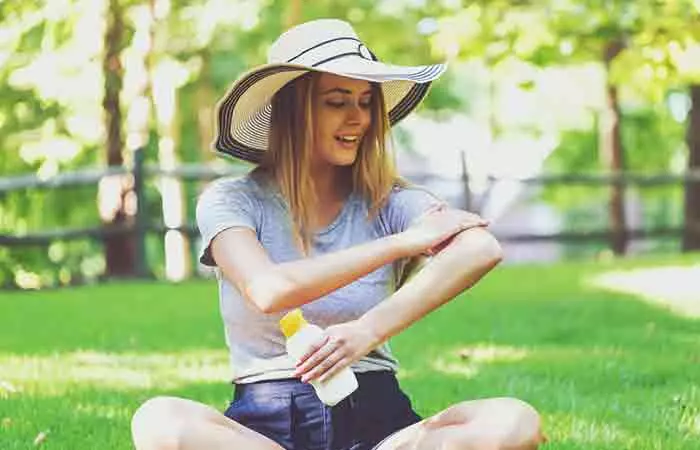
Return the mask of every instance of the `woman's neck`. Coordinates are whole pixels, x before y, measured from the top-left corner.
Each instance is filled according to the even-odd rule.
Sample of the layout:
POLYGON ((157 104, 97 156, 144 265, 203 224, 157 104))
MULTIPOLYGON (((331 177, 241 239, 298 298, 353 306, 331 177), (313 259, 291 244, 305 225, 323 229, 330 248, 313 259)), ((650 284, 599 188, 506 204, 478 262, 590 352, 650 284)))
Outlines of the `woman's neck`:
POLYGON ((314 183, 316 197, 320 206, 327 205, 332 205, 344 202, 351 192, 351 173, 348 168, 342 167, 326 167, 325 169, 312 171, 311 175, 314 183))

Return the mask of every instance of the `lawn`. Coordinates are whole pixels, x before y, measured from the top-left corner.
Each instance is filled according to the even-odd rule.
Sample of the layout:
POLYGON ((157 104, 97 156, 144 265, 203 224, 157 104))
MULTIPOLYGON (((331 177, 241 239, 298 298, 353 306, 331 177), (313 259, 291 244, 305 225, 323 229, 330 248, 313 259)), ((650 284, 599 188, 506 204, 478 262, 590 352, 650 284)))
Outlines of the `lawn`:
MULTIPOLYGON (((664 449, 700 449, 700 319, 674 314, 669 309, 628 294, 615 293, 592 286, 591 278, 612 269, 698 264, 698 255, 669 259, 597 263, 500 267, 479 285, 394 339, 393 348, 403 363, 399 378, 420 412, 427 416, 461 399, 505 395, 523 398, 541 410, 550 442, 545 449, 664 449)), ((216 288, 214 281, 196 281, 178 284, 140 282, 27 293, 0 293, 0 450, 31 449, 37 444, 45 449, 130 449, 129 419, 136 406, 151 396, 164 394, 184 396, 224 409, 232 393, 227 381, 227 359, 217 307, 216 288)))

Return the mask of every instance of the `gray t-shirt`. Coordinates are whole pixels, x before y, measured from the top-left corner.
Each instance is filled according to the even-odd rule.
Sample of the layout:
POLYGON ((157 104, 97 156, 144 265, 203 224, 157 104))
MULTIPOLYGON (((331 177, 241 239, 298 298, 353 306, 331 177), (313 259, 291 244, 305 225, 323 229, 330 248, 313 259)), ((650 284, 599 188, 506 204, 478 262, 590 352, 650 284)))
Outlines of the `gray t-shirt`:
MULTIPOLYGON (((210 249, 211 240, 219 233, 234 226, 252 229, 274 263, 280 263, 303 258, 293 241, 290 215, 286 202, 274 185, 252 173, 240 178, 222 178, 211 183, 199 198, 196 214, 204 245, 199 259, 204 265, 215 266, 210 249)), ((235 383, 246 383, 263 380, 289 378, 294 370, 294 361, 286 354, 284 337, 279 328, 279 321, 285 312, 264 314, 241 295, 235 286, 217 270, 220 307, 235 383)), ((421 187, 414 186, 406 188, 396 186, 392 191, 382 210, 373 220, 369 220, 367 203, 356 195, 351 195, 333 222, 314 236, 311 255, 333 252, 405 230, 413 220, 431 206, 442 201, 421 187)), ((356 319, 391 294, 394 289, 394 265, 388 264, 352 283, 301 307, 306 320, 323 327, 356 319)), ((390 350, 389 345, 385 343, 351 366, 357 372, 384 370, 396 371, 398 365, 390 350)))

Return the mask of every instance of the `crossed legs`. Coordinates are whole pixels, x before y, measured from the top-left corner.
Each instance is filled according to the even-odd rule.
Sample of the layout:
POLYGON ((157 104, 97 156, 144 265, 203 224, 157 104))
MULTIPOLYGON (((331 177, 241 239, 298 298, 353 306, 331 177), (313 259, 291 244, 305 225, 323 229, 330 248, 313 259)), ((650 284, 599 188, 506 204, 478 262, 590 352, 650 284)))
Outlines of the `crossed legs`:
POLYGON ((539 415, 533 407, 526 403, 512 398, 491 398, 461 402, 452 406, 433 416, 396 433, 380 445, 376 450, 535 450, 544 440, 541 430, 539 415))
MULTIPOLYGON (((538 413, 528 404, 513 398, 493 398, 458 403, 431 417, 397 432, 379 446, 377 450, 535 450, 543 441, 538 413)), ((189 400, 173 397, 156 397, 144 403, 135 413, 132 420, 132 436, 137 450, 284 450, 281 446, 266 437, 235 422, 209 406, 189 400)))

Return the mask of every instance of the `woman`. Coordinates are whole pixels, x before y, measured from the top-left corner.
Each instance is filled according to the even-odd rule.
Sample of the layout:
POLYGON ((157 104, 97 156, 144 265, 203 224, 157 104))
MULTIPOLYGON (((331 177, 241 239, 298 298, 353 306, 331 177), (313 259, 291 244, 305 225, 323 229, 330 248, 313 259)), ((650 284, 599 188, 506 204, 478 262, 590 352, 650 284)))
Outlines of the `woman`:
POLYGON ((342 450, 397 449, 535 449, 540 442, 539 417, 532 407, 518 400, 505 398, 464 401, 422 421, 396 383, 396 367, 387 340, 478 281, 501 260, 501 250, 480 217, 448 207, 426 191, 399 180, 384 142, 390 126, 406 116, 424 97, 430 83, 444 71, 444 66, 402 67, 379 63, 346 22, 320 19, 294 28, 282 35, 270 49, 270 62, 242 76, 219 105, 218 151, 259 164, 244 178, 217 180, 205 190, 198 203, 197 220, 205 245, 200 261, 217 268, 221 308, 236 386, 234 401, 224 414, 194 401, 168 397, 153 398, 140 407, 132 420, 132 432, 137 449, 342 450), (301 361, 293 361, 286 353, 278 322, 285 312, 300 306, 308 320, 325 328, 325 335, 301 361), (361 387, 332 409, 320 403, 308 381, 326 379, 350 365, 361 387), (428 255, 432 257, 406 281, 407 261, 428 255))

